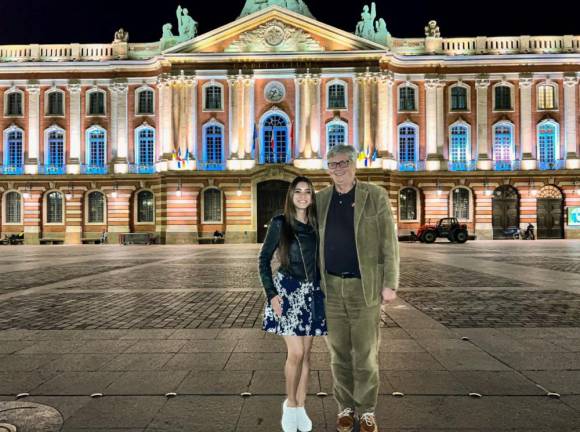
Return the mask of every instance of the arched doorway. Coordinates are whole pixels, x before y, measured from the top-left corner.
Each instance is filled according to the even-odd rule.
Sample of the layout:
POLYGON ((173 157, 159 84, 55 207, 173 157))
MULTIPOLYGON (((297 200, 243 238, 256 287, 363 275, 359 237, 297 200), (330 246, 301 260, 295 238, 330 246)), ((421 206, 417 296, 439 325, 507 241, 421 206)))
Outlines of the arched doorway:
POLYGON ((564 238, 563 225, 563 197, 561 192, 556 186, 548 185, 540 190, 537 201, 537 235, 539 239, 559 239, 564 238))
POLYGON ((503 233, 506 229, 514 227, 515 228, 519 227, 519 196, 517 191, 511 185, 502 185, 495 190, 493 196, 492 218, 493 234, 493 239, 499 239, 512 238, 512 236, 507 236, 503 233))
POLYGON ((267 231, 269 221, 274 216, 283 212, 287 191, 289 186, 288 182, 280 180, 270 180, 257 184, 257 237, 258 243, 263 242, 267 231))

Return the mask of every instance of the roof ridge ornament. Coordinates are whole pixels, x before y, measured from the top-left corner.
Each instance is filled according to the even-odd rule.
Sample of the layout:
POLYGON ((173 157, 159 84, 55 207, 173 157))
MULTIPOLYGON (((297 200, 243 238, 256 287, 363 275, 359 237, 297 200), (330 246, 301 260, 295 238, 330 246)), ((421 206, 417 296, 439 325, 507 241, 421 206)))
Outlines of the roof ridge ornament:
POLYGON ((386 21, 382 18, 376 19, 376 6, 375 2, 371 3, 370 12, 368 5, 364 5, 361 14, 361 20, 356 24, 355 35, 385 46, 391 46, 391 36, 387 29, 386 21))
POLYGON ((315 19, 315 18, 310 11, 304 0, 246 0, 239 18, 243 17, 272 6, 278 6, 306 16, 315 19))
POLYGON ((198 22, 193 19, 189 14, 187 8, 183 8, 179 4, 176 11, 179 35, 174 35, 172 31, 173 25, 169 23, 164 24, 162 28, 162 36, 160 40, 160 47, 162 51, 175 45, 192 39, 197 35, 198 27, 198 22))

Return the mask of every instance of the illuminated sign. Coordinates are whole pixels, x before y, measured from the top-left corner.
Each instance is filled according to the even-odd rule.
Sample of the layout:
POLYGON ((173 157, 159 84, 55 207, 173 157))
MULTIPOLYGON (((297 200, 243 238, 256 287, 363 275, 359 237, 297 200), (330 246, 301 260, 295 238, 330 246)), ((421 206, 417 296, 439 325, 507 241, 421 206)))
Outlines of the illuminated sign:
POLYGON ((571 226, 580 226, 580 206, 575 206, 577 207, 569 207, 568 210, 568 225, 571 226))

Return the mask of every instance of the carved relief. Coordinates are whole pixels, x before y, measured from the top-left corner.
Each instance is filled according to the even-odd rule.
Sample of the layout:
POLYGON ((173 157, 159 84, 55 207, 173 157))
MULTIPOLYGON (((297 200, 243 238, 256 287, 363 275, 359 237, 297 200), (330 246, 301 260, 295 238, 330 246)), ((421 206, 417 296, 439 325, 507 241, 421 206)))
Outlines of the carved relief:
POLYGON ((279 21, 274 20, 242 34, 232 43, 225 50, 225 52, 267 52, 290 51, 324 51, 324 48, 309 34, 300 29, 289 26, 279 21))

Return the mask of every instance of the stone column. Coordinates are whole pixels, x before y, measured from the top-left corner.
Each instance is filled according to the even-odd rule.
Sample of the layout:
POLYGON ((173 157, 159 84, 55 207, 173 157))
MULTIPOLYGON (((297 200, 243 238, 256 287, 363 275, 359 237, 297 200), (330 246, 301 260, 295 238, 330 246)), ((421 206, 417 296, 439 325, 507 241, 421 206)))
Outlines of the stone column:
POLYGON ((477 166, 478 170, 492 170, 492 161, 490 148, 490 144, 488 138, 488 90, 490 82, 486 75, 476 79, 476 112, 477 136, 476 140, 477 144, 477 153, 478 157, 477 166))
POLYGON ((317 74, 312 76, 310 84, 311 106, 312 104, 311 116, 310 141, 312 153, 310 157, 311 160, 321 160, 321 152, 320 147, 322 130, 321 125, 321 79, 319 74, 317 74))
POLYGON ((438 122, 439 118, 438 111, 439 106, 438 101, 438 89, 440 82, 438 78, 425 79, 426 93, 426 154, 427 152, 426 169, 429 171, 436 171, 441 169, 441 165, 442 155, 438 153, 438 140, 439 136, 438 131, 438 122))
POLYGON ((112 94, 115 94, 116 104, 116 118, 112 117, 111 119, 111 123, 116 125, 116 150, 113 154, 114 173, 128 173, 128 83, 125 81, 116 81, 110 87, 112 94))
MULTIPOLYGON (((448 134, 447 129, 445 125, 445 115, 444 96, 445 82, 442 80, 440 80, 437 86, 437 122, 437 154, 438 158, 442 161, 444 160, 444 153, 443 148, 448 134)), ((447 164, 441 164, 440 169, 447 169, 447 164)))
POLYGON ((238 75, 229 77, 228 81, 230 89, 230 111, 233 115, 230 116, 230 155, 227 162, 227 167, 232 170, 249 169, 256 165, 251 156, 251 152, 253 136, 254 112, 253 102, 254 80, 252 76, 239 73, 238 75))
POLYGON ((159 98, 159 118, 158 133, 161 151, 162 153, 159 161, 157 164, 157 171, 166 171, 168 168, 168 162, 172 159, 173 145, 172 98, 172 80, 169 74, 163 74, 158 78, 159 98))
POLYGON ((67 172, 79 173, 80 171, 82 134, 81 112, 81 86, 80 82, 71 80, 68 85, 69 97, 70 123, 70 151, 69 164, 67 167, 67 172))
POLYGON ((320 157, 320 122, 320 86, 321 80, 319 74, 312 74, 308 72, 304 74, 297 75, 296 81, 298 85, 299 97, 299 107, 298 111, 299 132, 298 137, 299 155, 294 161, 294 166, 305 169, 317 169, 322 168, 322 160, 320 157))
POLYGON ((254 95, 255 89, 255 80, 252 76, 247 76, 244 86, 245 95, 244 99, 245 103, 246 134, 245 139, 245 160, 251 160, 251 166, 246 167, 249 168, 255 166, 255 162, 252 157, 252 149, 254 145, 254 136, 255 114, 255 99, 254 95))
POLYGON ((189 130, 189 145, 190 159, 187 163, 189 164, 188 168, 192 169, 196 169, 196 157, 198 149, 197 140, 197 130, 198 126, 197 109, 197 79, 193 79, 192 84, 189 90, 190 92, 191 110, 189 122, 190 127, 189 130))
POLYGON ((379 134, 379 155, 382 159, 383 169, 392 170, 396 170, 397 166, 395 157, 396 151, 394 130, 395 126, 393 90, 394 84, 394 75, 391 71, 382 75, 381 82, 379 89, 379 134))
POLYGON ((566 156, 566 169, 576 169, 580 168, 580 161, 577 148, 577 104, 578 78, 575 74, 564 76, 564 112, 565 134, 566 156))
POLYGON ((537 168, 537 161, 533 154, 534 135, 532 121, 532 101, 531 96, 532 78, 528 77, 520 76, 519 84, 520 90, 520 110, 521 148, 522 157, 521 168, 523 170, 532 170, 537 168))
POLYGON ((180 158, 185 161, 186 152, 190 145, 190 141, 192 125, 192 118, 191 113, 192 105, 191 94, 195 79, 192 75, 187 75, 181 70, 181 74, 173 78, 171 88, 172 94, 171 113, 172 130, 171 139, 171 153, 175 152, 178 157, 174 161, 172 156, 169 165, 170 169, 174 170, 187 169, 191 167, 187 164, 177 159, 180 158))
POLYGON ((230 153, 228 160, 236 159, 239 152, 240 145, 239 138, 239 127, 238 129, 240 112, 239 107, 239 101, 238 80, 236 76, 229 76, 227 82, 228 82, 229 100, 228 106, 229 118, 229 147, 230 153))
POLYGON ((29 95, 28 105, 28 150, 25 162, 25 174, 37 174, 38 170, 40 147, 40 112, 39 97, 40 89, 38 83, 30 81, 26 89, 29 95))

